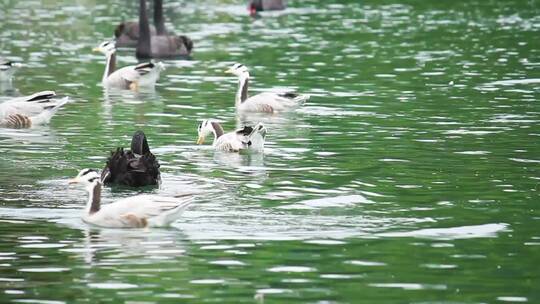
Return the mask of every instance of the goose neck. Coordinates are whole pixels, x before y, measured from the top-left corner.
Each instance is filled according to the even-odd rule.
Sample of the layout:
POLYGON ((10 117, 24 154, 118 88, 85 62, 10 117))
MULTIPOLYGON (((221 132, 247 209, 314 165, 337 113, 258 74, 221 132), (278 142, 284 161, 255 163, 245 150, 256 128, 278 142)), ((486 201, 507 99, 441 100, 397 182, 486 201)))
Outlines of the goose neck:
POLYGON ((150 30, 146 8, 146 0, 140 0, 139 5, 139 38, 137 42, 136 53, 136 58, 150 58, 151 52, 151 41, 150 30))
POLYGON ((211 122, 212 128, 212 132, 214 135, 214 142, 220 137, 224 134, 224 131, 221 125, 217 122, 211 122))
POLYGON ((236 97, 236 105, 237 107, 243 103, 244 101, 248 99, 248 94, 249 80, 250 76, 247 72, 239 76, 239 83, 237 92, 236 97))
POLYGON ((100 182, 96 182, 89 186, 87 190, 89 194, 89 196, 88 201, 86 205, 86 213, 87 215, 91 215, 99 211, 100 210, 101 190, 101 184, 100 182))
POLYGON ((102 81, 105 82, 108 76, 112 74, 115 70, 116 62, 116 52, 114 51, 107 55, 107 60, 105 69, 102 81))
POLYGON ((157 35, 166 35, 166 31, 164 22, 163 13, 163 9, 162 0, 154 0, 154 24, 156 28, 156 31, 157 35))

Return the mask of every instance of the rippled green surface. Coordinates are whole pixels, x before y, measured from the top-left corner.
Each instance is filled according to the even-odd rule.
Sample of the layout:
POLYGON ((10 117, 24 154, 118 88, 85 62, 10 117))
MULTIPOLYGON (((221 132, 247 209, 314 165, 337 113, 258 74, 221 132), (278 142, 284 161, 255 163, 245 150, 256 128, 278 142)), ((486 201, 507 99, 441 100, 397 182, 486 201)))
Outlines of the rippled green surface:
MULTIPOLYGON (((196 46, 193 61, 169 61, 155 92, 103 92, 100 82, 105 60, 89 51, 112 33, 113 25, 136 15, 136 3, 123 7, 127 1, 22 1, 3 2, 0 12, 0 56, 21 60, 28 65, 16 75, 12 88, 2 87, 4 97, 52 89, 73 99, 46 127, 29 130, 0 130, 0 302, 45 303, 101 302, 152 303, 204 302, 251 303, 483 303, 540 301, 540 244, 538 196, 540 178, 539 73, 540 4, 536 1, 291 1, 288 11, 268 14, 252 23, 241 1, 167 2, 168 27, 192 36, 196 46), (163 186, 150 192, 167 195, 190 189, 204 194, 171 229, 119 230, 89 228, 79 219, 86 193, 66 185, 66 180, 84 167, 101 168, 110 149, 127 145, 135 129, 143 129, 162 165, 163 186), (297 111, 283 116, 235 117, 233 104, 236 81, 222 72, 233 62, 242 62, 251 68, 253 92, 276 88, 291 88, 313 95, 309 103, 297 111), (230 130, 243 121, 264 121, 269 131, 265 155, 232 155, 215 153, 208 147, 195 146, 197 120, 216 117, 230 130)), ((106 201, 133 195, 133 191, 107 188, 103 193, 106 201)), ((136 63, 131 51, 120 53, 120 65, 136 63)))

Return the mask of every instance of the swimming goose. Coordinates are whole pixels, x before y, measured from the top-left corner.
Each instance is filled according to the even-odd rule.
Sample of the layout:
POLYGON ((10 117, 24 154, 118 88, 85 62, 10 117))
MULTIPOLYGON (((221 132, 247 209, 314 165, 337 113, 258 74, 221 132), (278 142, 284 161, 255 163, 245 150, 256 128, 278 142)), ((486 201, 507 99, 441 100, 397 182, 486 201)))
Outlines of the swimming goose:
POLYGON ((136 57, 140 59, 155 58, 173 58, 183 56, 189 56, 193 47, 193 43, 191 39, 183 35, 178 36, 172 35, 167 35, 164 27, 158 26, 157 29, 157 35, 153 36, 151 34, 146 9, 146 0, 140 0, 139 15, 139 36, 136 48, 136 57))
POLYGON ((238 76, 239 84, 235 99, 235 103, 236 109, 240 112, 259 112, 272 113, 286 111, 303 104, 303 103, 309 99, 310 95, 304 95, 293 92, 276 93, 268 92, 261 93, 251 97, 248 96, 248 87, 250 75, 246 66, 236 63, 225 72, 238 76))
POLYGON ((55 91, 43 91, 28 96, 18 97, 4 102, 0 104, 0 127, 15 128, 29 128, 34 126, 48 123, 53 115, 58 111, 58 109, 68 102, 68 97, 60 98, 55 98, 56 96, 55 91))
POLYGON ((133 196, 121 199, 109 204, 101 205, 101 193, 102 185, 100 180, 100 176, 95 170, 89 169, 82 169, 75 178, 70 180, 68 184, 82 184, 85 188, 89 195, 84 214, 82 218, 84 222, 98 226, 112 228, 134 228, 157 227, 167 226, 179 218, 182 213, 189 205, 194 198, 184 194, 176 197, 165 197, 154 195, 141 195, 133 196))
POLYGON ((0 59, 0 82, 7 82, 11 81, 13 74, 15 73, 18 68, 22 66, 22 64, 5 59, 0 59))
POLYGON ((116 184, 134 187, 138 187, 150 185, 158 185, 160 182, 159 164, 155 157, 150 151, 145 134, 141 131, 136 131, 132 138, 131 145, 131 150, 124 151, 124 148, 119 148, 114 152, 112 152, 101 175, 101 181, 105 184, 116 184))
POLYGON ((153 87, 159 77, 161 71, 165 69, 163 63, 153 63, 151 62, 141 63, 135 66, 127 66, 116 70, 116 47, 114 41, 105 41, 92 50, 96 52, 100 52, 106 56, 106 65, 102 79, 103 85, 108 88, 127 89, 136 90, 140 87, 153 87))
POLYGON ((225 133, 222 127, 217 121, 205 120, 198 125, 198 137, 197 144, 201 144, 204 143, 205 137, 211 134, 215 135, 214 136, 213 146, 215 150, 231 152, 238 152, 242 150, 248 150, 262 151, 264 147, 264 142, 266 134, 266 129, 262 123, 258 123, 255 127, 245 126, 232 132, 225 133))
POLYGON ((286 0, 250 0, 248 4, 248 9, 250 13, 251 16, 257 16, 257 13, 260 11, 277 10, 281 10, 285 9, 286 5, 286 0))
MULTIPOLYGON (((117 26, 114 33, 116 38, 116 43, 117 47, 136 47, 138 39, 140 34, 139 23, 135 21, 131 21, 127 22, 123 22, 117 26)), ((167 33, 164 22, 163 13, 163 9, 162 0, 154 0, 154 25, 149 25, 150 34, 151 36, 160 35, 166 35, 167 33)))

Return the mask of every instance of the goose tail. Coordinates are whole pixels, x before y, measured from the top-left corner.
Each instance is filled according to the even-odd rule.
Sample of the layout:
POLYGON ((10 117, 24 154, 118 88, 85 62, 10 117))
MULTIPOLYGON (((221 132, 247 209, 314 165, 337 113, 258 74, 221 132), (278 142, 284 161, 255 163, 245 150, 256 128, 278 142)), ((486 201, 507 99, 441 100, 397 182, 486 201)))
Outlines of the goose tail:
POLYGON ((175 221, 180 218, 184 211, 190 206, 194 199, 193 195, 189 197, 181 196, 181 198, 178 202, 177 206, 171 209, 166 211, 155 217, 149 219, 149 226, 158 227, 168 226, 175 221))
POLYGON ((43 112, 42 112, 38 115, 34 117, 32 117, 32 125, 38 125, 45 124, 49 123, 52 117, 59 109, 69 101, 69 97, 64 97, 49 106, 45 107, 43 112))

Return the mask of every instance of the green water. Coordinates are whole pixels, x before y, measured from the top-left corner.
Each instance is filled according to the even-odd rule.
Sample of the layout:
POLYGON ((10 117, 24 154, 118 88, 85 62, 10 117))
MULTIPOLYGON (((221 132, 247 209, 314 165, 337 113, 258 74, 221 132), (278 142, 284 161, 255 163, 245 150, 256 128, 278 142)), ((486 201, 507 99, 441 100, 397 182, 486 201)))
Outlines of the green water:
MULTIPOLYGON (((90 49, 111 36, 114 24, 137 16, 137 4, 121 0, 57 1, 21 0, 0 3, 0 56, 25 62, 26 66, 16 74, 12 87, 2 87, 2 96, 22 95, 49 89, 72 99, 47 126, 28 130, 0 130, 0 303, 205 303, 469 303, 540 302, 540 213, 538 208, 540 175, 540 73, 540 3, 536 1, 396 1, 291 1, 288 11, 266 14, 254 23, 248 18, 242 1, 166 1, 168 28, 188 34, 196 42, 192 61, 165 61, 167 67, 154 92, 104 92, 100 85, 105 60, 90 49), (90 228, 79 219, 87 194, 66 184, 82 167, 101 169, 110 150, 127 145, 134 130, 143 129, 162 166, 162 187, 145 191, 168 196, 186 190, 203 193, 194 205, 170 229, 122 230, 90 228), (252 92, 283 88, 295 89, 313 96, 303 108, 285 115, 236 117, 233 105, 237 81, 222 72, 235 61, 250 67, 252 92), (264 155, 221 154, 195 144, 197 122, 208 117, 221 120, 228 131, 241 123, 263 121, 269 131, 264 155)), ((106 188, 103 194, 105 202, 135 194, 131 190, 106 188)), ((131 50, 119 53, 120 66, 136 63, 131 50)))

